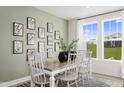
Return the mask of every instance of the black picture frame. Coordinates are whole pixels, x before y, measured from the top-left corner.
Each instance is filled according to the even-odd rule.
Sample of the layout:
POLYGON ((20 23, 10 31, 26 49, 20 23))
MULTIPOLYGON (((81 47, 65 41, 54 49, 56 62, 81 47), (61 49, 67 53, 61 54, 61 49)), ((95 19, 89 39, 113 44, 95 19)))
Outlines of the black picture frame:
POLYGON ((60 42, 54 42, 54 51, 57 52, 60 50, 58 43, 60 42))
POLYGON ((53 44, 53 35, 47 35, 47 44, 48 46, 52 46, 53 44))
POLYGON ((32 17, 27 17, 27 29, 34 30, 36 29, 36 19, 32 17))
POLYGON ((48 48, 47 51, 47 58, 52 58, 53 56, 53 48, 48 48))
POLYGON ((53 33, 53 24, 49 22, 47 22, 47 32, 52 33, 53 33))
POLYGON ((13 54, 23 54, 23 41, 21 40, 13 40, 13 54))
POLYGON ((27 33, 27 45, 35 45, 35 34, 33 33, 27 33))
POLYGON ((43 27, 38 27, 38 38, 45 39, 45 28, 43 27))
POLYGON ((38 52, 44 52, 45 50, 45 42, 41 41, 39 41, 38 44, 38 52))
MULTIPOLYGON (((27 61, 29 61, 29 57, 32 57, 32 56, 29 55, 34 54, 35 54, 35 49, 27 49, 27 55, 26 53, 27 57, 27 61)), ((33 57, 33 58, 34 58, 35 57, 33 57)))
POLYGON ((60 32, 58 31, 54 31, 54 38, 55 40, 59 40, 60 38, 60 32))
POLYGON ((18 36, 23 37, 24 31, 24 25, 22 23, 14 22, 13 23, 13 36, 18 36))

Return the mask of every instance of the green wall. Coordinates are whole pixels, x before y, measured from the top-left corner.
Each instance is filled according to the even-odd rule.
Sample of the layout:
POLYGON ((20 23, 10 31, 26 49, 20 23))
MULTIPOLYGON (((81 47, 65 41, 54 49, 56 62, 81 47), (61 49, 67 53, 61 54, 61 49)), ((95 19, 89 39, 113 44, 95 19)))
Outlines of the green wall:
MULTIPOLYGON (((12 7, 2 7, 1 5, 0 10, 0 82, 8 81, 20 78, 29 75, 27 63, 26 58, 26 50, 32 48, 36 48, 37 50, 37 43, 35 46, 29 45, 26 44, 26 33, 36 33, 37 35, 37 29, 35 30, 30 30, 25 27, 27 27, 26 20, 27 17, 34 17, 36 20, 36 27, 43 27, 47 28, 47 22, 52 22, 54 27, 53 29, 55 30, 59 30, 61 35, 65 40, 66 42, 67 40, 67 30, 68 28, 67 21, 58 17, 52 15, 45 12, 39 10, 33 7, 16 7, 18 6, 12 7), (12 41, 14 40, 23 40, 24 42, 24 49, 23 54, 13 54, 13 50, 12 41), (17 22, 25 24, 24 25, 24 36, 22 37, 13 36, 13 22, 17 22)), ((38 41, 37 38, 36 41, 38 41)))

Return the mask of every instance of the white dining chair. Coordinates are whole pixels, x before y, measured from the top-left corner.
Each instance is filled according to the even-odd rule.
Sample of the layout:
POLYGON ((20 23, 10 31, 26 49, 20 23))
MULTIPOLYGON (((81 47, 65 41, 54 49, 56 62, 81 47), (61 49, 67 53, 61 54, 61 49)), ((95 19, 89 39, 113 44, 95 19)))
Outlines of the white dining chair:
POLYGON ((77 82, 78 84, 78 67, 76 54, 77 55, 76 53, 69 53, 68 55, 68 59, 65 72, 63 73, 65 74, 62 74, 56 78, 59 80, 67 82, 67 87, 69 87, 73 85, 73 84, 77 84, 75 85, 78 86, 77 82))
POLYGON ((82 81, 83 85, 86 84, 88 84, 90 78, 90 74, 91 66, 90 67, 91 63, 90 60, 91 62, 91 56, 92 52, 86 51, 79 51, 78 50, 77 55, 80 56, 78 59, 80 65, 79 70, 79 81, 82 81))
POLYGON ((33 56, 33 54, 29 56, 30 69, 31 81, 32 81, 31 84, 32 82, 31 86, 33 86, 33 87, 37 85, 43 87, 47 84, 49 84, 49 76, 46 75, 44 71, 44 66, 42 58, 42 53, 39 53, 35 54, 33 56))

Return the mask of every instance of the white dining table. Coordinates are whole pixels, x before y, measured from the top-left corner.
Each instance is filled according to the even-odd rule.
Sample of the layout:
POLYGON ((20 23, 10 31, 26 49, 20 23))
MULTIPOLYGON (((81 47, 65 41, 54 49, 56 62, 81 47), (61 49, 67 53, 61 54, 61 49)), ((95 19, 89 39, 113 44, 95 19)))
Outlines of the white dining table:
MULTIPOLYGON (((56 87, 55 82, 55 77, 56 75, 61 73, 65 71, 66 70, 67 62, 59 63, 61 62, 47 62, 49 63, 45 63, 44 66, 45 73, 49 75, 50 77, 50 87, 56 87)), ((92 73, 92 69, 91 62, 90 63, 90 74, 89 72, 90 76, 91 78, 92 73)))
POLYGON ((60 73, 64 72, 66 69, 66 64, 68 63, 64 62, 63 63, 57 62, 50 62, 45 64, 44 63, 44 67, 45 73, 49 75, 50 77, 50 87, 55 87, 56 86, 55 83, 55 76, 60 73))

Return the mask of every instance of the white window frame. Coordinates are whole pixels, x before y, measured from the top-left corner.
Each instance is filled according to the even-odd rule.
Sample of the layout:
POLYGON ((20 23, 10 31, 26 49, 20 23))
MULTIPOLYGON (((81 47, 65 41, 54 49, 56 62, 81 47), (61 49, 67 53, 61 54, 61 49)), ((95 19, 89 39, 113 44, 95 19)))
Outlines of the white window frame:
MULTIPOLYGON (((93 24, 97 24, 97 30, 96 37, 97 35, 96 40, 96 47, 97 45, 96 49, 97 53, 96 51, 97 55, 96 53, 96 58, 91 58, 94 59, 98 59, 98 22, 96 21, 90 21, 92 22, 87 22, 83 23, 82 27, 83 26, 93 24)), ((83 38, 84 36, 84 30, 82 30, 83 32, 83 38)), ((86 42, 87 41, 83 40, 85 43, 86 45, 86 42)), ((87 45, 86 48, 85 50, 87 50, 87 45)))
MULTIPOLYGON (((101 21, 102 22, 102 41, 103 43, 102 43, 103 45, 102 45, 102 60, 104 60, 104 61, 110 61, 113 62, 114 61, 114 62, 121 62, 122 61, 122 51, 121 51, 121 60, 111 60, 111 59, 104 59, 104 42, 105 40, 104 40, 104 22, 106 22, 106 21, 118 20, 118 19, 122 19, 122 17, 109 18, 109 19, 105 19, 101 21)), ((123 42, 123 39, 122 38, 123 38, 123 34, 122 34, 122 38, 121 39, 114 39, 114 41, 118 41, 121 40, 123 42)), ((123 21, 122 21, 122 26, 123 26, 123 21)), ((121 46, 122 49, 123 45, 121 46)), ((123 32, 123 29, 122 29, 122 32, 123 32)), ((112 39, 110 40, 111 41, 112 39)), ((123 27, 122 27, 123 28, 123 27)), ((109 41, 109 40, 108 41, 109 41)))

